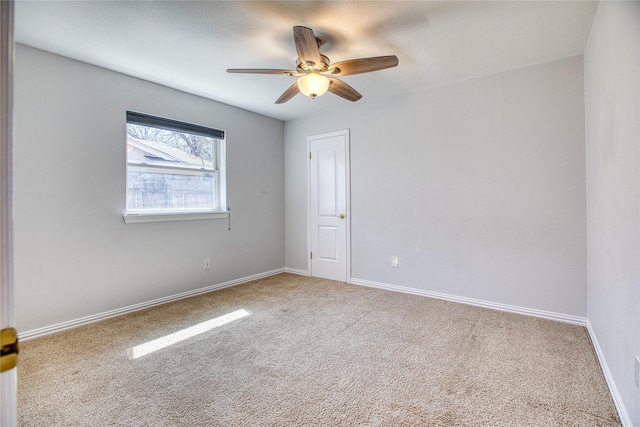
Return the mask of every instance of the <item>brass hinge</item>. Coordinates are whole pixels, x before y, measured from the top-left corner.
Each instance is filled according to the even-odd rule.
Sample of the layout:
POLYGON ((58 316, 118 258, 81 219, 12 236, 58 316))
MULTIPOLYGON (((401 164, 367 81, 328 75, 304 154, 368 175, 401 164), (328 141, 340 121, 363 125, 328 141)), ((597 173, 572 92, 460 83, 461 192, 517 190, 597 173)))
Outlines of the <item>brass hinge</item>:
POLYGON ((1 338, 0 373, 14 368, 17 364, 17 357, 19 350, 17 331, 13 328, 1 329, 1 338))

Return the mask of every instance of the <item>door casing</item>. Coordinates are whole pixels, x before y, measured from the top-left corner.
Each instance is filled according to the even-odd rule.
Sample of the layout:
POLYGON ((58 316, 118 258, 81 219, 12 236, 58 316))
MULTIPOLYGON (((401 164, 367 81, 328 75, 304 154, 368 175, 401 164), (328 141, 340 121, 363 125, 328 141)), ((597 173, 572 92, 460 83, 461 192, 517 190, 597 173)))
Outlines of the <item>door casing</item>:
MULTIPOLYGON (((14 0, 0 1, 0 152, 0 244, 0 329, 14 326, 13 273, 13 173, 12 169, 13 155, 13 81, 14 59, 14 0)), ((16 409, 16 399, 17 368, 12 368, 0 374, 0 425, 9 427, 17 424, 16 409)))

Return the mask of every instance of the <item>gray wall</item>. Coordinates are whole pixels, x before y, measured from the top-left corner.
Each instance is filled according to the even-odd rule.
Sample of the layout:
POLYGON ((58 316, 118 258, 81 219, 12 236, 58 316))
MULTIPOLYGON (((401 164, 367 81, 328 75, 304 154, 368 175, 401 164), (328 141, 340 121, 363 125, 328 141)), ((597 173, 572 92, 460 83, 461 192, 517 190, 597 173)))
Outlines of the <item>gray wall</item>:
POLYGON ((587 187, 588 273, 588 319, 596 336, 633 425, 640 425, 640 392, 634 381, 634 355, 640 355, 640 98, 640 2, 600 2, 585 54, 586 153, 587 187))
POLYGON ((579 56, 372 102, 346 103, 343 109, 285 123, 286 267, 307 270, 306 234, 307 170, 306 135, 346 128, 351 128, 352 277, 354 278, 576 316, 586 317, 586 242, 583 56, 579 56), (390 266, 392 255, 400 256, 400 269, 390 266))
POLYGON ((282 122, 144 81, 24 46, 17 45, 15 70, 15 296, 16 325, 22 332, 273 270, 284 267, 284 163, 282 122), (125 207, 125 112, 126 108, 227 130, 228 203, 232 209, 231 232, 226 219, 125 225, 121 216, 125 207), (203 271, 203 258, 212 258, 212 270, 203 271))

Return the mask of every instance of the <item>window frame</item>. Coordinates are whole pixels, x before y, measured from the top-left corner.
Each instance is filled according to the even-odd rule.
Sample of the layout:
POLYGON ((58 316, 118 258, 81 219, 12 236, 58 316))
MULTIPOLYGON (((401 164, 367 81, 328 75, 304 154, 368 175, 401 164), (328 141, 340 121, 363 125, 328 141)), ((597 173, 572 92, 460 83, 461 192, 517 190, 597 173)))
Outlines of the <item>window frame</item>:
POLYGON ((226 131, 172 119, 126 110, 125 129, 125 150, 129 147, 127 125, 134 124, 214 138, 215 142, 215 161, 213 169, 168 166, 150 165, 129 162, 129 153, 125 151, 125 210, 123 214, 123 219, 126 224, 139 223, 213 219, 222 218, 228 218, 229 214, 226 199, 227 194, 226 181, 226 131), (209 172, 217 175, 214 201, 219 209, 182 209, 168 210, 152 209, 128 210, 129 184, 129 170, 130 166, 149 168, 173 169, 187 171, 209 172))

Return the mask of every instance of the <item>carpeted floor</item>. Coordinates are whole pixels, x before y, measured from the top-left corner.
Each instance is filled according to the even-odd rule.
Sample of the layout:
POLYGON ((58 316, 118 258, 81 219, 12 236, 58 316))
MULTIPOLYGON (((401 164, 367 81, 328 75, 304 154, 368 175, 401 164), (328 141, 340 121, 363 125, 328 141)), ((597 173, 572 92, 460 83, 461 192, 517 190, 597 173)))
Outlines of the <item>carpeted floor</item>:
POLYGON ((460 426, 573 426, 620 425, 619 419, 585 328, 566 324, 415 296, 318 279, 283 274, 22 343, 18 373, 18 409, 20 426, 460 426), (248 315, 152 353, 132 359, 132 348, 186 328, 216 326, 208 321, 244 309, 248 315))

